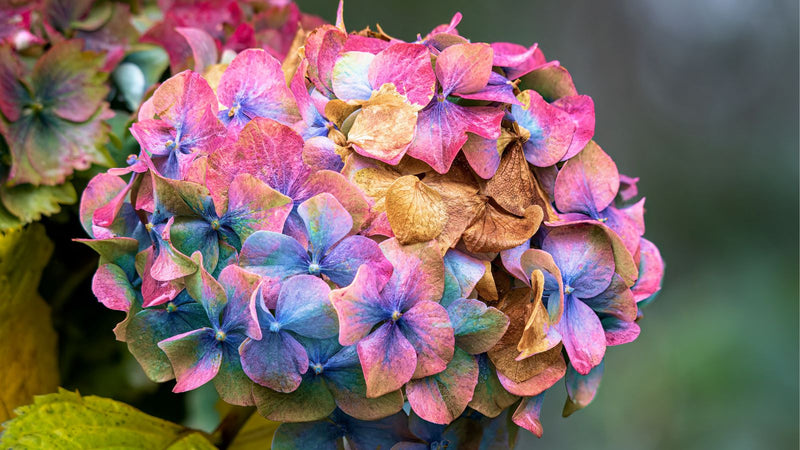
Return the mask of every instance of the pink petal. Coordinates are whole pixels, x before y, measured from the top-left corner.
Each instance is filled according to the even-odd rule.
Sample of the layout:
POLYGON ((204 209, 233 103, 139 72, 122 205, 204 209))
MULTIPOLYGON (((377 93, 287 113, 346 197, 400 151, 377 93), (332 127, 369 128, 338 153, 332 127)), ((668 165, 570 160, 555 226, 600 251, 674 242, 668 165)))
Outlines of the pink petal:
POLYGON ((475 92, 484 88, 488 82, 491 73, 493 56, 493 49, 486 43, 466 43, 453 45, 443 50, 436 59, 436 75, 442 87, 443 95, 475 92))
POLYGON ((616 196, 619 188, 619 173, 614 162, 597 144, 590 142, 578 155, 566 162, 559 172, 555 184, 555 203, 560 212, 580 212, 595 218, 599 212, 609 206, 616 196))
POLYGON ((566 298, 564 314, 560 322, 555 326, 562 336, 562 341, 569 357, 571 365, 581 374, 588 374, 593 368, 602 362, 606 350, 605 335, 600 320, 591 308, 578 299, 570 295, 566 298))
POLYGON ((387 322, 358 343, 358 354, 366 381, 368 398, 376 398, 399 389, 409 381, 414 373, 417 362, 417 353, 395 323, 387 322))
POLYGON ((575 126, 575 132, 568 150, 561 160, 567 160, 578 154, 588 143, 592 139, 595 129, 595 116, 594 103, 591 97, 584 95, 576 95, 561 98, 552 103, 552 105, 568 113, 575 126))
POLYGON ((194 72, 203 73, 208 66, 217 63, 218 59, 217 45, 213 37, 201 29, 185 27, 176 27, 175 31, 185 38, 191 49, 194 61, 194 72))
POLYGON ((376 55, 369 68, 368 76, 372 88, 377 90, 385 83, 393 83, 399 93, 407 96, 408 101, 421 107, 427 106, 433 96, 435 89, 436 77, 433 70, 430 53, 425 45, 405 43, 394 43, 376 55))
POLYGON ((410 309, 404 313, 400 321, 400 327, 404 335, 412 345, 417 354, 416 363, 416 368, 413 374, 414 378, 426 377, 443 371, 453 356, 455 341, 454 332, 446 310, 440 304, 426 300, 419 302, 410 309))

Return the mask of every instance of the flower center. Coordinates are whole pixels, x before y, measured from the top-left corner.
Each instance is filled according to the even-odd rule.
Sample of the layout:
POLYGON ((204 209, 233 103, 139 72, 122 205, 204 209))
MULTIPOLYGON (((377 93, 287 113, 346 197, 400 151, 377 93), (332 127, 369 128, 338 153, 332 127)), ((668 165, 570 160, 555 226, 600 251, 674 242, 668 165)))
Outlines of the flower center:
POLYGON ((175 149, 177 145, 177 143, 176 142, 172 140, 168 140, 165 144, 165 148, 169 151, 171 151, 175 149))
POLYGON ((391 318, 393 322, 395 322, 401 318, 403 314, 399 311, 396 310, 392 313, 391 318))
POLYGON ((565 294, 571 294, 574 290, 574 288, 568 284, 566 286, 565 284, 564 290, 565 294))
POLYGON ((314 371, 314 373, 318 375, 322 373, 323 371, 323 367, 320 363, 316 363, 310 366, 314 371))
POLYGON ((239 103, 237 102, 229 109, 228 114, 227 114, 229 118, 231 118, 236 115, 240 108, 241 107, 239 103))
POLYGON ((154 226, 152 222, 147 222, 149 223, 145 224, 145 229, 146 227, 147 232, 151 232, 154 226))
POLYGON ((315 263, 311 263, 308 268, 308 270, 309 274, 314 275, 319 275, 321 271, 319 264, 315 263))
POLYGON ((271 332, 276 333, 280 331, 281 327, 280 323, 276 322, 272 322, 269 328, 271 332))
POLYGON ((28 105, 31 110, 35 113, 38 113, 42 111, 44 107, 42 103, 38 101, 34 101, 28 105))
POLYGON ((210 224, 212 229, 215 230, 215 231, 220 229, 220 224, 219 220, 215 219, 210 222, 210 224))
POLYGON ((430 449, 433 450, 444 450, 448 448, 450 443, 448 440, 442 440, 440 441, 435 441, 430 443, 430 449))
POLYGON ((215 338, 216 340, 221 342, 225 340, 227 336, 225 332, 221 330, 218 330, 215 334, 215 338))
POLYGON ((169 302, 166 307, 167 312, 171 313, 176 311, 177 310, 177 306, 172 302, 169 302))
POLYGON ((131 154, 127 157, 126 162, 128 165, 132 165, 136 163, 138 160, 138 156, 134 154, 131 154))

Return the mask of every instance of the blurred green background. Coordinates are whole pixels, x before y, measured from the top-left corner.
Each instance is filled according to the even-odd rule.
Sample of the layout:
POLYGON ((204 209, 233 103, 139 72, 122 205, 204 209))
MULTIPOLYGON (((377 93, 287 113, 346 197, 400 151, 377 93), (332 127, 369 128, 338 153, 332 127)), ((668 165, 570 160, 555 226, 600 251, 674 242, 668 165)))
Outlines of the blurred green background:
MULTIPOLYGON (((517 448, 576 449, 798 449, 798 110, 798 5, 796 1, 734 0, 493 1, 419 0, 387 1, 346 0, 345 21, 350 30, 380 23, 387 33, 408 40, 450 19, 455 10, 465 14, 458 31, 474 41, 508 41, 528 45, 538 42, 548 59, 557 59, 569 69, 580 92, 594 97, 597 116, 596 140, 615 159, 622 174, 641 177, 640 190, 647 198, 647 237, 659 246, 668 267, 659 300, 646 309, 642 335, 636 342, 609 350, 604 381, 593 405, 565 420, 559 415, 566 393, 558 386, 545 399, 542 440, 524 433, 517 448)), ((114 341, 110 330, 122 314, 104 310, 93 298, 87 281, 68 285, 80 270, 94 271, 92 252, 67 240, 82 234, 79 228, 49 226, 51 237, 57 242, 56 255, 45 275, 42 292, 51 303, 60 337, 62 386, 130 402, 150 413, 203 426, 215 421, 214 411, 188 406, 208 403, 213 395, 174 396, 168 384, 158 386, 147 381, 122 344, 114 341), (188 409, 203 410, 186 416, 188 409)), ((301 9, 333 21, 337 3, 332 0, 299 0, 301 9)))

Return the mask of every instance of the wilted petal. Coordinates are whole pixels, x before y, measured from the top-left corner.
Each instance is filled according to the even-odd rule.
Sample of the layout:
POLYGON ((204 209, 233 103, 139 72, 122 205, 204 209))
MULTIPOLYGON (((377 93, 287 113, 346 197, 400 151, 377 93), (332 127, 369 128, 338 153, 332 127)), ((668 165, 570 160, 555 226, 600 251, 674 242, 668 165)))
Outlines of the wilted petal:
POLYGON ((408 175, 399 178, 392 184, 386 194, 386 211, 389 222, 398 241, 403 244, 410 244, 427 241, 436 238, 443 230, 447 220, 445 206, 439 194, 413 175, 408 175))
POLYGON ((357 153, 391 164, 397 164, 414 138, 418 117, 418 108, 408 103, 404 97, 398 93, 395 86, 391 84, 382 85, 380 90, 373 92, 371 97, 365 102, 355 119, 347 137, 357 153))
POLYGON ((543 209, 537 205, 532 205, 525 209, 523 218, 517 217, 501 211, 489 203, 485 203, 474 221, 465 231, 463 237, 467 250, 477 253, 490 252, 497 252, 515 247, 528 240, 536 233, 543 218, 543 209))
POLYGON ((514 403, 517 399, 517 397, 507 392, 500 383, 498 377, 498 373, 486 354, 482 354, 475 357, 479 366, 478 382, 475 388, 472 399, 468 406, 471 408, 488 417, 496 417, 504 410, 514 403))
POLYGON ((542 437, 543 429, 540 420, 541 409, 545 393, 533 397, 523 398, 521 402, 515 411, 512 419, 515 424, 529 431, 538 437, 542 437))
POLYGON ((522 382, 516 382, 504 376, 502 373, 498 372, 498 378, 503 387, 511 394, 526 397, 538 395, 554 385, 558 381, 563 378, 567 369, 565 360, 561 353, 561 349, 559 348, 533 357, 541 360, 540 363, 545 368, 529 379, 522 382))
MULTIPOLYGON (((536 268, 531 275, 532 300, 533 304, 528 317, 526 321, 524 330, 516 348, 521 352, 517 359, 523 359, 535 354, 543 352, 552 348, 558 344, 561 340, 561 336, 553 325, 556 321, 552 320, 546 308, 543 303, 543 294, 545 282, 543 273, 536 268)), ((552 300, 559 300, 554 295, 552 300)), ((559 318, 561 308, 559 307, 559 318)))

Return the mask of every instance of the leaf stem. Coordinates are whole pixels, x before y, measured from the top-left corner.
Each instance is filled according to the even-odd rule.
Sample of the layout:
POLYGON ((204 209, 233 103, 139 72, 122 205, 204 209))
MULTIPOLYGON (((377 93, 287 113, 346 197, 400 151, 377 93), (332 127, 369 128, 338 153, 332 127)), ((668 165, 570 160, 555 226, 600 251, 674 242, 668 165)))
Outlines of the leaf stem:
POLYGON ((219 425, 211 435, 214 443, 219 449, 224 450, 231 444, 241 429, 256 410, 256 406, 248 406, 244 407, 238 406, 232 406, 231 410, 226 414, 219 425))

